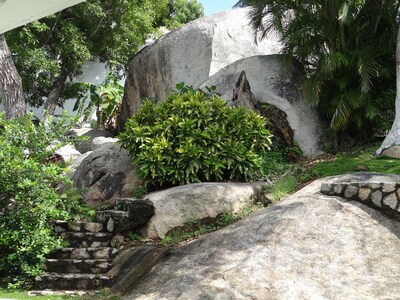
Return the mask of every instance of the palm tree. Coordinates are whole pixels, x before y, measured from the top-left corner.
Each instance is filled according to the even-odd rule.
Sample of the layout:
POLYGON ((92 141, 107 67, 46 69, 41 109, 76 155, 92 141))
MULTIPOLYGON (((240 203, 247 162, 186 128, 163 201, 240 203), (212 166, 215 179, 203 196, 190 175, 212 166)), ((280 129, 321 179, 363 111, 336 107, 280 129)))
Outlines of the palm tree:
POLYGON ((394 145, 400 145, 400 24, 397 31, 397 36, 396 59, 396 86, 397 88, 395 104, 396 110, 396 116, 391 129, 380 147, 376 152, 377 155, 380 155, 386 149, 394 145))
POLYGON ((258 34, 263 38, 271 34, 279 34, 284 47, 283 54, 294 57, 304 64, 306 75, 303 82, 303 93, 310 102, 319 105, 320 111, 330 119, 331 129, 338 130, 360 128, 369 135, 368 128, 372 130, 374 123, 370 121, 376 119, 379 115, 379 107, 388 101, 393 101, 393 93, 388 93, 394 78, 394 59, 396 18, 399 10, 399 4, 397 0, 308 0, 304 1, 282 0, 241 0, 235 6, 250 6, 249 16, 252 24, 258 34))

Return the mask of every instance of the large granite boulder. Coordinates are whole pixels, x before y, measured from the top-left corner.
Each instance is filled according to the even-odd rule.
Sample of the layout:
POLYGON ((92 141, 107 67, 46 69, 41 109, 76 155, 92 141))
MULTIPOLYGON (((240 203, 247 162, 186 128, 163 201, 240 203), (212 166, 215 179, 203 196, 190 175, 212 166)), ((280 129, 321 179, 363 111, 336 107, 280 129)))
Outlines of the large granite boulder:
POLYGON ((150 220, 142 232, 146 237, 153 238, 164 238, 167 233, 175 228, 183 226, 190 221, 208 218, 216 218, 219 214, 232 212, 233 213, 238 212, 252 204, 261 196, 262 188, 267 184, 262 182, 253 184, 239 183, 205 183, 191 184, 168 189, 163 191, 156 192, 146 195, 146 199, 150 200, 153 204, 155 208, 155 214, 150 220))
POLYGON ((295 139, 305 156, 314 156, 320 154, 324 135, 324 126, 315 108, 305 101, 299 88, 302 74, 302 68, 294 62, 289 73, 288 68, 284 63, 283 57, 279 55, 260 55, 246 58, 237 61, 225 67, 212 76, 201 85, 204 86, 217 86, 217 91, 221 96, 229 102, 233 96, 232 92, 235 88, 238 79, 244 71, 257 103, 263 103, 272 105, 285 113, 289 124, 293 131, 295 139))
POLYGON ((357 202, 326 196, 319 193, 321 181, 317 181, 274 206, 263 209, 224 229, 207 235, 196 241, 171 251, 166 259, 154 267, 150 272, 124 299, 311 299, 397 299, 400 294, 400 287, 398 283, 400 275, 400 223, 383 215, 382 213, 357 202))
POLYGON ((257 43, 247 16, 249 10, 245 8, 223 12, 196 20, 160 38, 153 44, 146 47, 135 56, 129 65, 129 69, 125 85, 125 91, 122 103, 121 113, 119 117, 119 125, 122 126, 126 121, 138 108, 143 98, 152 97, 162 100, 174 89, 176 84, 183 81, 187 84, 197 87, 222 68, 240 59, 254 55, 279 53, 281 46, 278 42, 270 39, 265 39, 257 43))
POLYGON ((123 149, 116 143, 110 143, 91 152, 80 163, 77 167, 71 178, 75 187, 83 191, 85 201, 89 204, 96 204, 118 198, 131 197, 133 192, 133 189, 141 183, 136 171, 136 167, 133 165, 132 160, 127 150, 123 149))

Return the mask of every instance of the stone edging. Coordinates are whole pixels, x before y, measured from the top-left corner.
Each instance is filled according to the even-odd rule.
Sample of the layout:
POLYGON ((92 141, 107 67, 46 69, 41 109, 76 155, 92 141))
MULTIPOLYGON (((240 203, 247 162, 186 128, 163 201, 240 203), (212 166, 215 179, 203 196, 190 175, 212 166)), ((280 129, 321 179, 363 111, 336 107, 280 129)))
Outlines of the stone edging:
POLYGON ((381 182, 366 182, 362 183, 358 182, 349 182, 345 183, 321 183, 321 193, 331 196, 339 196, 349 200, 354 200, 362 203, 374 208, 376 208, 382 211, 386 214, 396 218, 396 219, 400 220, 400 183, 390 182, 383 183, 381 182))

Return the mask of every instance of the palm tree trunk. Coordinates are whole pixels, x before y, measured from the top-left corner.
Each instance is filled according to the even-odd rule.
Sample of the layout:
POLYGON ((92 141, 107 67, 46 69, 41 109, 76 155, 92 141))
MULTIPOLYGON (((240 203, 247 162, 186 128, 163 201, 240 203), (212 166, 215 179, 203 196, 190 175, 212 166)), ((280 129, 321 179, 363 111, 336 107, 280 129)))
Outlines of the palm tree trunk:
POLYGON ((377 155, 379 155, 386 149, 394 145, 400 145, 400 26, 399 24, 397 36, 396 57, 396 96, 395 105, 396 109, 395 114, 395 119, 391 129, 380 147, 376 152, 377 155))
POLYGON ((20 117, 25 115, 25 103, 22 85, 22 81, 20 76, 18 72, 12 59, 11 53, 6 42, 6 39, 2 33, 0 36, 0 98, 2 99, 5 111, 5 119, 10 119, 20 117))

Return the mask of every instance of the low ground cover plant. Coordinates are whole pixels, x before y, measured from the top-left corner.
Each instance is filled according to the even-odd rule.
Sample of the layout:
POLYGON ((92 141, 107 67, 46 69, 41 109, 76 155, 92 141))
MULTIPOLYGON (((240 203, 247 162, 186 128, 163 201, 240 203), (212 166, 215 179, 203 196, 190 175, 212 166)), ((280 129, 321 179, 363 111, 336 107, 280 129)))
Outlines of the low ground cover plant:
POLYGON ((67 198, 57 192, 57 184, 68 180, 62 175, 65 170, 61 164, 51 162, 51 157, 54 152, 63 143, 54 143, 67 129, 65 120, 54 124, 49 122, 50 129, 41 123, 35 125, 31 120, 32 116, 28 115, 21 119, 5 121, 0 113, 0 269, 0 282, 7 282, 9 287, 17 287, 29 283, 40 271, 41 264, 45 256, 63 244, 62 240, 54 235, 51 224, 52 219, 67 219, 80 209, 79 198, 67 198))
POLYGON ((151 100, 145 100, 141 107, 125 125, 125 130, 119 137, 122 146, 128 150, 139 167, 139 174, 146 185, 155 186, 169 186, 208 181, 247 181, 262 177, 262 157, 271 147, 271 135, 266 126, 266 120, 255 112, 241 107, 229 107, 224 100, 213 93, 213 87, 205 90, 195 89, 179 84, 177 93, 172 93, 163 103, 157 104, 151 100))

